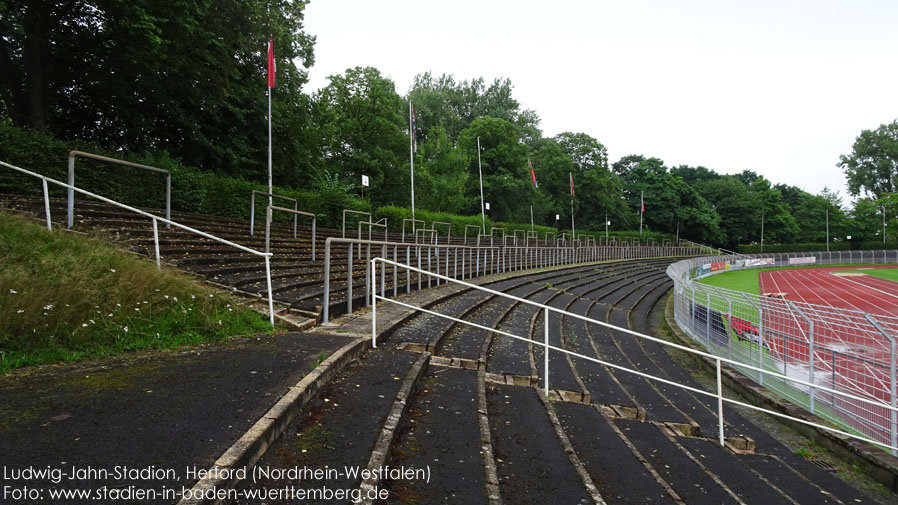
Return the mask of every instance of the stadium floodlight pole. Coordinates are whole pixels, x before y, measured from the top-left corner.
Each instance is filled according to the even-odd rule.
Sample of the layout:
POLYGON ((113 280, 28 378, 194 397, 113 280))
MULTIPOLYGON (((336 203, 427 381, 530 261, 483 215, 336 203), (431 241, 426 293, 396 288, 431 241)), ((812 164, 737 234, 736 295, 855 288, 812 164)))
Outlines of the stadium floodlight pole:
POLYGON ((478 135, 477 140, 478 165, 480 188, 481 205, 482 215, 482 234, 486 235, 485 234, 485 214, 484 201, 482 179, 481 155, 480 150, 480 143, 478 135))
POLYGON ((415 123, 412 103, 409 99, 409 121, 410 127, 409 131, 410 149, 410 163, 411 185, 411 203, 412 219, 415 219, 415 209, 414 186, 414 163, 415 141, 415 131, 414 133, 415 123))

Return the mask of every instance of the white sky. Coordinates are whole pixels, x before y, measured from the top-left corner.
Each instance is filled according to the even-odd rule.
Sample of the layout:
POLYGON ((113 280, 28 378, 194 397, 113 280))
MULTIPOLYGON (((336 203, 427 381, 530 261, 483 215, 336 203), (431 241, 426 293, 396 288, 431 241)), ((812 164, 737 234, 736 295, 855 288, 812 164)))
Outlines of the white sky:
POLYGON ((702 165, 723 174, 751 169, 775 183, 794 185, 816 195, 826 186, 840 191, 846 204, 850 201, 838 163, 840 154, 848 154, 861 129, 873 129, 898 117, 898 0, 792 1, 717 1, 460 0, 436 2, 424 0, 312 0, 305 11, 305 31, 317 37, 308 93, 328 84, 327 77, 357 66, 373 66, 396 83, 397 92, 406 95, 417 73, 453 74, 457 81, 483 76, 490 83, 495 77, 509 77, 521 107, 537 111, 545 137, 565 131, 586 132, 607 146, 611 162, 631 153, 662 158, 667 165, 702 165))

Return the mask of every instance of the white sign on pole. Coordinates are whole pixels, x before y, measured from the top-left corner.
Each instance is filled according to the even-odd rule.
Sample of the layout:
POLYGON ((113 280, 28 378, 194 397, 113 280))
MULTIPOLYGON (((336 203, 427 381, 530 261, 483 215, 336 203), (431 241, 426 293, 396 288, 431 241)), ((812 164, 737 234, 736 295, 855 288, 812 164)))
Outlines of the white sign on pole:
POLYGON ((487 201, 485 204, 485 208, 486 210, 490 210, 490 205, 487 201))
POLYGON ((366 175, 362 175, 362 186, 367 187, 369 186, 369 177, 366 175))
POLYGON ((607 221, 607 225, 609 226, 611 225, 611 221, 609 221, 611 220, 607 221))
POLYGON ((558 214, 556 214, 556 220, 559 220, 560 219, 560 215, 558 214))

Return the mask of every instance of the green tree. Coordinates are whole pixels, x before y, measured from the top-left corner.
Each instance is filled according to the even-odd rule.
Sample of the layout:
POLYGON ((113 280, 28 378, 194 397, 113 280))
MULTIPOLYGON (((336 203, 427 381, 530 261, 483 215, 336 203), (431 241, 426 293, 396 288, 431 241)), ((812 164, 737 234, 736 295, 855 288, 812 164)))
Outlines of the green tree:
POLYGON ((426 141, 419 143, 418 155, 415 167, 416 197, 416 205, 431 211, 458 213, 463 211, 466 201, 464 190, 469 176, 464 155, 461 149, 451 144, 445 132, 440 126, 432 129, 426 141))
POLYGON ((381 76, 379 71, 371 67, 348 69, 344 75, 329 76, 330 82, 317 94, 318 120, 322 138, 324 165, 329 172, 340 172, 344 176, 360 180, 362 175, 368 175, 371 182, 371 200, 376 205, 410 205, 410 177, 408 157, 408 140, 404 101, 395 91, 395 83, 381 76))
POLYGON ((481 117, 474 120, 471 125, 460 133, 458 144, 465 154, 468 161, 469 176, 465 193, 469 196, 467 213, 480 214, 477 145, 477 138, 480 138, 484 199, 491 204, 490 217, 495 221, 525 222, 529 220, 529 205, 533 197, 527 165, 527 147, 519 142, 518 130, 514 124, 499 118, 491 117, 481 117))
POLYGON ((88 2, 64 1, 8 0, 0 12, 0 95, 14 125, 50 130, 56 137, 100 143, 108 148, 140 152, 165 151, 186 164, 258 180, 266 179, 267 142, 265 85, 267 39, 272 34, 279 73, 273 95, 275 170, 281 181, 297 173, 309 159, 297 155, 309 151, 301 144, 309 116, 309 102, 299 91, 307 81, 307 73, 291 63, 297 61, 306 69, 313 63, 312 50, 314 39, 302 31, 304 0, 288 2, 217 2, 213 0, 173 0, 168 2, 104 0, 88 2))
POLYGON ((854 143, 851 154, 841 156, 838 166, 842 168, 847 178, 849 193, 855 197, 861 194, 871 195, 876 199, 881 198, 884 194, 898 192, 898 120, 891 123, 881 125, 875 130, 863 130, 854 143))

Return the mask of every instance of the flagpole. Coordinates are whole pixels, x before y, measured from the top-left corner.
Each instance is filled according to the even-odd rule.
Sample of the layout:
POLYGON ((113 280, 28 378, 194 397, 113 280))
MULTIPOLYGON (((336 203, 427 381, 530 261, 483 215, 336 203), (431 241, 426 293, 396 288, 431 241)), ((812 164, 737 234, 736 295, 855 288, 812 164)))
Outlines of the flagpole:
POLYGON ((644 191, 642 191, 641 196, 641 202, 640 223, 640 238, 642 237, 643 225, 644 203, 644 191))
POLYGON ((569 173, 569 175, 571 186, 571 210, 572 232, 572 245, 576 237, 574 223, 574 195, 573 184, 572 173, 569 173))
POLYGON ((531 231, 534 231, 534 226, 533 211, 533 207, 531 204, 530 208, 531 226, 531 231))
POLYGON ((483 229, 482 234, 486 235, 485 222, 485 216, 484 201, 482 179, 482 173, 481 160, 479 135, 477 138, 478 168, 479 172, 480 190, 481 201, 482 217, 482 225, 483 229))
POLYGON ((268 89, 268 184, 269 202, 269 206, 272 205, 272 198, 271 194, 273 193, 272 176, 272 150, 271 107, 271 86, 268 89))
MULTIPOLYGON (((414 134, 413 108, 411 100, 409 100, 409 122, 410 128, 409 132, 410 148, 410 162, 411 184, 411 203, 412 219, 415 219, 415 208, 414 185, 414 134)), ((414 228, 414 222, 413 224, 413 230, 414 228)))

